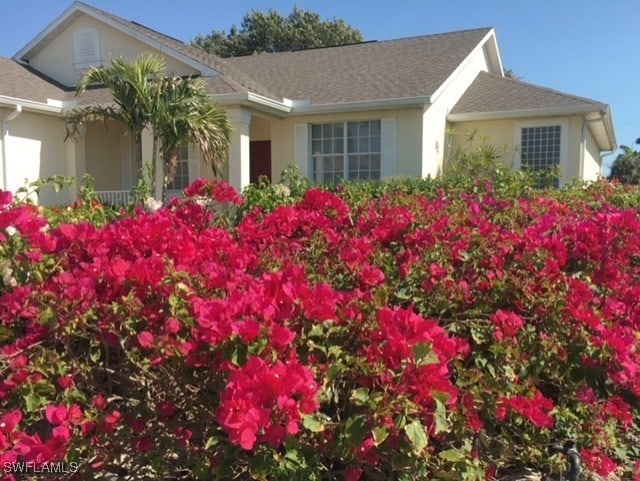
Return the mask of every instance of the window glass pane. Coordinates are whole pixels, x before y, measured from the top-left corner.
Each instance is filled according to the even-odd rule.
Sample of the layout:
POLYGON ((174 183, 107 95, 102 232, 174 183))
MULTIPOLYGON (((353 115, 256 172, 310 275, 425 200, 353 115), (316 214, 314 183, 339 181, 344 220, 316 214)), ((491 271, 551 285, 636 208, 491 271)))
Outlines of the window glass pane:
POLYGON ((344 124, 342 123, 335 123, 337 124, 333 124, 333 136, 339 138, 345 137, 344 136, 344 124))
MULTIPOLYGON (((534 172, 540 172, 551 171, 560 164, 561 126, 547 126, 523 128, 521 132, 521 165, 522 169, 534 172)), ((553 179, 553 186, 558 186, 560 180, 559 179, 553 179)))
POLYGON ((369 152, 369 139, 367 138, 360 138, 359 141, 359 152, 369 152))
POLYGON ((358 135, 358 123, 352 122, 348 122, 347 127, 348 137, 357 137, 358 135))
POLYGON ((359 125, 359 135, 362 136, 368 136, 369 134, 369 122, 360 122, 359 125))
POLYGON ((381 146, 380 137, 372 137, 370 140, 370 151, 373 152, 380 152, 381 148, 381 146))
POLYGON ((381 134, 381 123, 378 119, 378 121, 371 121, 370 124, 370 135, 379 137, 381 134))
POLYGON ((323 146, 322 153, 329 154, 327 153, 332 153, 332 141, 330 140, 323 140, 323 146))
POLYGON ((332 125, 330 124, 324 124, 322 127, 322 134, 323 138, 331 138, 332 134, 332 125))
POLYGON ((322 137, 322 125, 312 125, 312 138, 314 139, 318 139, 322 137))

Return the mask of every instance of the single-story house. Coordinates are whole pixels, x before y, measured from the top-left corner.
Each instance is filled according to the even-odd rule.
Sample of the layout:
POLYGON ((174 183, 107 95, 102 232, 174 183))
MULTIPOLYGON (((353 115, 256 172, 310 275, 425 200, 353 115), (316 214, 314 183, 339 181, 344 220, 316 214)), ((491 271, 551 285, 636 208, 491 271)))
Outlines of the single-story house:
MULTIPOLYGON (((64 114, 73 106, 111 101, 107 89, 92 89, 79 98, 73 90, 81 74, 90 66, 109 66, 111 58, 135 59, 145 51, 164 55, 169 75, 203 77, 218 105, 227 112, 234 125, 228 168, 228 181, 240 189, 263 174, 277 181, 283 168, 294 161, 314 183, 342 179, 373 179, 404 176, 438 176, 450 151, 465 141, 462 133, 475 129, 493 144, 514 146, 514 167, 543 168, 560 165, 564 181, 574 178, 593 180, 600 174, 602 153, 617 148, 609 105, 505 77, 494 29, 485 28, 327 48, 222 59, 139 24, 77 1, 11 58, 0 58, 0 117, 2 125, 0 140, 0 188, 13 191, 26 181, 55 174, 80 177, 87 172, 93 175, 101 197, 113 203, 124 199, 138 175, 133 166, 132 141, 121 125, 88 124, 80 141, 65 141, 64 114)), ((173 189, 179 190, 198 177, 213 175, 193 149, 183 148, 173 189)), ((75 199, 73 188, 61 198, 47 193, 40 202, 61 202, 75 199)), ((143 141, 143 155, 150 159, 151 139, 148 135, 143 141)))

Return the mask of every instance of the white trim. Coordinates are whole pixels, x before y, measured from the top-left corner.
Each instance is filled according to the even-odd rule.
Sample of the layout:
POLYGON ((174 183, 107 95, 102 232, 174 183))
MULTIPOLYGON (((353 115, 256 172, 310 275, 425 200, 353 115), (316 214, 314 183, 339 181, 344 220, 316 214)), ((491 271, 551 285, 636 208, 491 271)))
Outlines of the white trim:
POLYGON ((506 119, 513 119, 531 117, 550 117, 596 113, 602 113, 608 110, 607 104, 595 104, 587 106, 585 105, 579 106, 561 107, 557 107, 537 109, 526 109, 502 111, 461 113, 451 114, 447 114, 447 120, 451 122, 506 119))
POLYGON ((396 144, 397 146, 396 122, 396 118, 383 118, 381 121, 381 179, 391 178, 396 175, 397 151, 396 144))
POLYGON ((54 114, 61 114, 63 111, 63 106, 54 104, 33 101, 0 95, 0 105, 16 106, 20 105, 23 109, 54 114))
MULTIPOLYGON (((478 51, 482 50, 489 39, 493 37, 495 42, 495 32, 492 27, 483 38, 447 78, 436 90, 430 97, 430 103, 435 103, 436 99, 447 90, 451 83, 453 83, 460 73, 466 68, 468 64, 478 51)), ((499 56, 499 52, 496 51, 498 58, 497 58, 501 72, 502 74, 502 64, 499 56)))
POLYGON ((430 98, 425 96, 412 97, 351 102, 328 104, 301 105, 293 108, 291 112, 292 116, 297 116, 312 114, 331 113, 376 110, 386 110, 405 107, 424 107, 430 105, 430 98))
POLYGON ((291 105, 287 105, 287 99, 280 101, 250 92, 240 92, 242 93, 219 94, 214 96, 216 103, 221 106, 238 105, 250 106, 266 108, 266 110, 271 111, 281 116, 283 113, 287 114, 291 112, 291 105))
POLYGON ((309 137, 309 124, 305 123, 296 124, 294 128, 294 143, 295 161, 305 177, 311 179, 312 171, 311 173, 310 159, 311 155, 309 137))
POLYGON ((76 12, 80 12, 93 18, 163 53, 168 54, 175 59, 201 72, 202 76, 219 76, 220 72, 181 53, 175 50, 163 43, 152 39, 145 35, 137 32, 118 22, 106 17, 95 11, 93 8, 76 1, 55 20, 42 31, 30 42, 17 53, 13 58, 20 62, 27 60, 33 55, 39 51, 39 44, 45 40, 47 36, 51 34, 73 16, 76 12))
POLYGON ((561 186, 569 180, 568 174, 569 168, 569 118, 564 118, 532 119, 520 122, 516 122, 514 126, 514 144, 516 148, 514 163, 516 169, 521 170, 521 156, 522 128, 530 128, 560 125, 561 131, 560 156, 559 165, 562 175, 560 182, 561 186))

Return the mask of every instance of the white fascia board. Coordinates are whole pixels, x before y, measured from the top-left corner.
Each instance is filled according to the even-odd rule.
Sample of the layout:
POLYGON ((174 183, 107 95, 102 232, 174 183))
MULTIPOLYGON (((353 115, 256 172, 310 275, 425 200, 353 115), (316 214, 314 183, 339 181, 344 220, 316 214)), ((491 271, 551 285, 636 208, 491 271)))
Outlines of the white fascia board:
MULTIPOLYGON (((495 35, 495 31, 492 27, 485 36, 455 69, 450 75, 431 96, 431 103, 434 103, 436 99, 440 96, 464 69, 478 51, 482 50, 487 42, 488 41, 493 38, 493 41, 496 42, 495 35)), ((497 43, 495 43, 497 58, 500 67, 500 71, 502 74, 502 63, 499 57, 499 53, 497 49, 497 43)))
POLYGON ((424 107, 430 105, 430 98, 426 96, 415 97, 387 99, 327 104, 318 104, 316 105, 303 103, 297 106, 294 104, 291 114, 295 116, 314 114, 360 111, 375 110, 388 110, 397 108, 418 107, 424 107))
POLYGON ((241 93, 219 94, 214 96, 216 103, 221 106, 240 105, 252 107, 267 111, 278 116, 283 117, 291 112, 292 108, 288 99, 284 99, 280 101, 250 92, 239 92, 241 93))
POLYGON ((203 76, 220 76, 218 71, 187 56, 170 48, 166 45, 154 40, 127 27, 109 18, 105 17, 94 11, 90 7, 78 2, 76 2, 64 12, 28 44, 15 55, 14 59, 20 61, 38 46, 38 44, 76 12, 81 12, 99 21, 104 23, 117 30, 153 48, 169 55, 183 63, 201 72, 203 76))
POLYGON ((0 95, 0 105, 15 106, 21 106, 25 110, 33 111, 51 114, 62 114, 63 110, 63 106, 58 104, 53 104, 33 101, 31 100, 22 99, 5 96, 0 95))
POLYGON ((452 122, 475 121, 488 120, 511 119, 531 117, 548 117, 564 115, 576 115, 603 112, 609 108, 606 104, 596 104, 588 106, 579 106, 535 109, 527 109, 503 111, 448 114, 446 119, 452 122))

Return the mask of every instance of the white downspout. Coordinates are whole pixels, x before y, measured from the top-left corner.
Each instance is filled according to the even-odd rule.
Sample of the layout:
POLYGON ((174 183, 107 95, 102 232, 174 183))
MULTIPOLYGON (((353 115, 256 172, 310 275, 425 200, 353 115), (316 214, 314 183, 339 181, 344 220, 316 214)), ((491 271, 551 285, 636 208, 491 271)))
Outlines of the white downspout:
POLYGON ((1 123, 2 131, 2 166, 3 190, 8 190, 7 167, 8 163, 7 156, 7 150, 6 146, 9 135, 9 122, 18 117, 22 112, 22 105, 16 105, 15 109, 2 119, 1 123))

